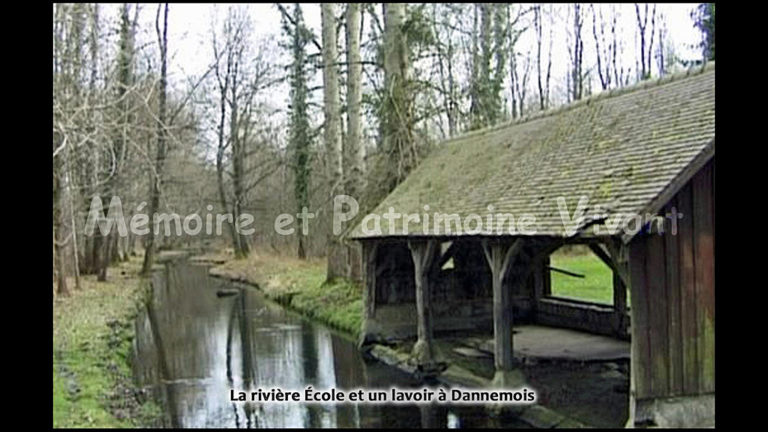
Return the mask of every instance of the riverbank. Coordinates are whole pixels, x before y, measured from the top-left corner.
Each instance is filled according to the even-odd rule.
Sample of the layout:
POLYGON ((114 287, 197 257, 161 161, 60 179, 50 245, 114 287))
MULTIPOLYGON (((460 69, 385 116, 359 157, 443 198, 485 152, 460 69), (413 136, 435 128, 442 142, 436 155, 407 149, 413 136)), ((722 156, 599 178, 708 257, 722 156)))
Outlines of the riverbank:
POLYGON ((94 276, 81 276, 81 290, 72 290, 70 297, 58 297, 54 298, 53 335, 53 427, 134 427, 157 426, 161 417, 161 410, 146 393, 134 387, 130 362, 134 332, 133 320, 142 301, 145 283, 139 274, 143 257, 133 257, 128 261, 109 268, 109 281, 97 282, 94 276))
POLYGON ((330 282, 326 282, 326 267, 325 260, 319 259, 300 260, 292 257, 253 253, 247 259, 231 260, 212 268, 209 273, 214 276, 245 283, 256 286, 269 299, 287 308, 335 329, 356 340, 359 335, 362 321, 362 287, 346 280, 338 279, 330 282))

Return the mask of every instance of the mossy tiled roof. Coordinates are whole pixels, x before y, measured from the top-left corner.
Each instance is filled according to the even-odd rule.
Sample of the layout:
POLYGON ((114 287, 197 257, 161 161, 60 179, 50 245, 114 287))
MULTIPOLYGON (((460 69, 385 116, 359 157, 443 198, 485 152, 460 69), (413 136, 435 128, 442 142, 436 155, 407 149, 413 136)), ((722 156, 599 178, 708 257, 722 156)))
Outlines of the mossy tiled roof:
MULTIPOLYGON (((390 194, 371 213, 382 215, 391 207, 401 214, 456 214, 464 220, 471 213, 482 217, 482 229, 494 231, 496 227, 486 226, 487 214, 495 213, 535 216, 535 223, 529 226, 536 234, 560 237, 569 235, 558 210, 557 197, 564 197, 571 215, 582 195, 589 198, 585 222, 591 218, 644 214, 655 200, 697 160, 714 154, 715 119, 715 79, 714 62, 703 68, 595 96, 571 105, 528 118, 470 133, 443 142, 390 194)), ((422 221, 408 223, 407 236, 459 236, 479 233, 432 224, 424 231, 422 221)), ((385 237, 406 235, 402 219, 395 220, 391 232, 386 218, 380 218, 381 234, 366 233, 359 224, 350 233, 349 238, 385 237)), ((369 219, 368 228, 375 227, 369 219)))

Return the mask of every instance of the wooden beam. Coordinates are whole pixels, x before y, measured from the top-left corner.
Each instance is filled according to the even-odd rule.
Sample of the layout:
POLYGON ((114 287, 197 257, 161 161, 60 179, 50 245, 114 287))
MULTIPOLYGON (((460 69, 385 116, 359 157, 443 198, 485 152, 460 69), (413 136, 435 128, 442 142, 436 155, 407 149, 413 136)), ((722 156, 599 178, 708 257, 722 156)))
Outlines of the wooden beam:
MULTIPOLYGON (((629 269, 629 246, 624 244, 618 239, 613 238, 604 243, 609 255, 608 259, 612 263, 608 266, 619 276, 626 287, 631 287, 629 269)), ((601 258, 603 258, 599 255, 597 256, 601 258)))
POLYGON ((568 271, 566 270, 555 267, 550 266, 546 266, 546 269, 560 273, 570 276, 578 278, 585 278, 585 275, 568 271))
POLYGON ((609 254, 603 247, 598 244, 594 243, 589 243, 588 246, 593 253, 599 258, 610 268, 615 271, 616 266, 614 262, 611 258, 609 254))
POLYGON ((628 286, 626 263, 617 262, 621 253, 618 249, 625 248, 620 244, 616 244, 619 242, 609 242, 606 247, 608 251, 601 245, 594 243, 587 244, 592 252, 606 264, 621 280, 625 287, 628 286))

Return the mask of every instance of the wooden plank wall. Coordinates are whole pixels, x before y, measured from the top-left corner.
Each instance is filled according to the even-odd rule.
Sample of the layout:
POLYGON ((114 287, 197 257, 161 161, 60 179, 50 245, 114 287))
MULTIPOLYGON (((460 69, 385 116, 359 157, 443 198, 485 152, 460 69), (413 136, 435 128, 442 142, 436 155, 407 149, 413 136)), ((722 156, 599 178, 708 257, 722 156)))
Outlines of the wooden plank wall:
POLYGON ((632 332, 636 395, 638 399, 713 393, 715 389, 714 378, 714 294, 714 158, 698 172, 662 210, 661 215, 669 214, 673 207, 684 216, 677 220, 676 235, 671 235, 674 227, 669 217, 664 220, 664 233, 639 234, 630 245, 630 270, 632 305, 632 332))

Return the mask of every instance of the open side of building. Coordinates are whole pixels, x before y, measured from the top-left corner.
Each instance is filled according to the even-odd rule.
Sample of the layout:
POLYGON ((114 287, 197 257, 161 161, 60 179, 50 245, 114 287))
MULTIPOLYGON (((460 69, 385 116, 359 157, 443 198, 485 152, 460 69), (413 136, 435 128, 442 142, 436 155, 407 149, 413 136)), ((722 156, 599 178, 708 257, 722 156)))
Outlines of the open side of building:
POLYGON ((516 388, 524 383, 513 357, 513 323, 536 323, 631 339, 629 425, 690 426, 714 419, 714 277, 715 75, 713 62, 701 69, 601 95, 538 116, 467 134, 445 142, 347 236, 361 242, 364 274, 364 320, 361 343, 416 337, 412 357, 424 372, 439 371, 441 356, 434 344, 435 332, 474 330, 494 331, 495 385, 516 388), (549 257, 560 246, 577 243, 587 245, 613 272, 614 304, 600 305, 553 297, 550 292, 549 257), (630 296, 632 308, 627 308, 627 292, 630 296))

